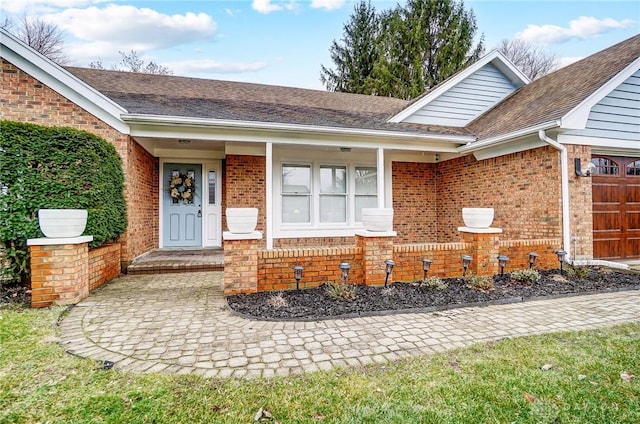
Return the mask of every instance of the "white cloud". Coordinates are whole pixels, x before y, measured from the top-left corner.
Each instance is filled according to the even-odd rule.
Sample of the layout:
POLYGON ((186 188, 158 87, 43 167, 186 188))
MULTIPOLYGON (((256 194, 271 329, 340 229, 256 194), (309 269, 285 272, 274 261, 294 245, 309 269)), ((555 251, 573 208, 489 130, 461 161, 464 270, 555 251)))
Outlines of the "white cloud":
POLYGON ((56 10, 75 7, 83 7, 108 1, 109 0, 12 0, 8 1, 6 0, 0 2, 0 9, 8 13, 13 14, 20 15, 25 13, 30 14, 35 14, 50 13, 56 10))
POLYGON ((297 9, 298 7, 295 0, 291 0, 287 2, 279 1, 275 4, 273 0, 253 0, 252 4, 252 8, 258 12, 263 14, 267 14, 278 11, 287 10, 291 11, 297 9))
POLYGON ((570 21, 569 27, 563 27, 555 25, 530 25, 523 31, 517 34, 516 37, 533 43, 542 44, 548 44, 561 43, 573 38, 586 39, 602 34, 614 29, 621 28, 625 28, 635 24, 635 21, 628 19, 618 21, 612 18, 598 19, 594 17, 582 16, 577 19, 570 21))
POLYGON ((176 75, 187 75, 205 73, 242 73, 259 71, 267 67, 267 63, 263 62, 222 62, 204 59, 205 60, 190 60, 175 62, 170 62, 163 64, 173 70, 176 75))
MULTIPOLYGON (((82 48, 82 43, 88 49, 101 46, 98 51, 94 51, 94 55, 111 55, 119 50, 147 50, 157 48, 165 48, 201 40, 207 40, 214 36, 217 28, 216 24, 209 15, 202 13, 197 14, 191 13, 168 15, 146 8, 137 8, 133 6, 110 4, 103 8, 91 7, 84 9, 73 8, 43 16, 43 19, 55 24, 78 40, 87 42, 74 44, 76 49, 82 48)), ((71 40, 70 45, 75 42, 71 40)))
POLYGON ((341 8, 344 4, 346 0, 312 0, 311 5, 312 8, 322 8, 328 10, 332 10, 341 8))

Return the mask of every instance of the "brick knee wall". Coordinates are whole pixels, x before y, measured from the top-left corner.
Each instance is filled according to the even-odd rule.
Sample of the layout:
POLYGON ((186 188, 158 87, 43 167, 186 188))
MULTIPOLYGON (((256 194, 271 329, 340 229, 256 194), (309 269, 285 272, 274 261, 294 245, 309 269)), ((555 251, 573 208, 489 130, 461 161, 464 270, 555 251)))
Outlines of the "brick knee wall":
POLYGON ((120 245, 115 243, 101 246, 101 247, 89 250, 88 254, 89 272, 89 290, 91 291, 105 283, 119 276, 121 267, 120 260, 120 245))

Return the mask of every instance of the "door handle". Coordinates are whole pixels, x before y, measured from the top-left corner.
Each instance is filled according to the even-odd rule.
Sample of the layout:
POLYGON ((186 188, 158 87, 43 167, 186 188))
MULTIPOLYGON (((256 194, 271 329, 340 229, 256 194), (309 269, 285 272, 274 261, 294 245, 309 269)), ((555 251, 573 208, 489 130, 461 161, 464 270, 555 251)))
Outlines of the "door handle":
POLYGON ((198 210, 197 217, 200 218, 202 217, 202 213, 201 210, 198 210))

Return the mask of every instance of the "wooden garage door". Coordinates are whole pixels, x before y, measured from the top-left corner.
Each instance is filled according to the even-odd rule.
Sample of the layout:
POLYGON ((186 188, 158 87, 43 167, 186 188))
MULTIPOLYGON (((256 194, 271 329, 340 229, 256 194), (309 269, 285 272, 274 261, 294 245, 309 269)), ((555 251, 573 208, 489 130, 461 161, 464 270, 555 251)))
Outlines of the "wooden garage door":
POLYGON ((602 259, 640 259, 640 158, 609 156, 594 156, 592 162, 597 166, 593 178, 593 225, 594 257, 602 259))

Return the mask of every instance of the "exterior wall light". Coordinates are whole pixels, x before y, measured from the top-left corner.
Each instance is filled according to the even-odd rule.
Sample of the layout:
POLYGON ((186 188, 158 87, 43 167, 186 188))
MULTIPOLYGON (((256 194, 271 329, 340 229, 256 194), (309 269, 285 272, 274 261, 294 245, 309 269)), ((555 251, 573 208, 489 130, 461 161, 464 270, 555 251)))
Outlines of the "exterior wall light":
POLYGON ((384 265, 385 263, 385 271, 386 275, 385 280, 384 287, 387 287, 389 275, 392 273, 393 268, 396 264, 393 260, 387 259, 389 260, 385 260, 384 265))
POLYGON ((428 272, 432 263, 432 260, 428 259, 422 259, 422 268, 424 273, 423 278, 423 283, 426 282, 427 278, 428 272))
POLYGON ((473 257, 467 255, 463 255, 462 258, 463 273, 463 277, 465 276, 471 261, 473 260, 473 257))
POLYGON ((532 269, 539 255, 537 253, 533 252, 529 252, 528 255, 529 268, 532 269))
POLYGON ((510 258, 504 255, 500 255, 497 257, 501 270, 501 274, 499 275, 503 276, 504 274, 504 269, 506 265, 510 258))
POLYGON ((347 284, 348 282, 349 272, 351 267, 349 263, 342 263, 338 266, 341 271, 341 277, 343 284, 347 284))
POLYGON ((296 290, 299 291, 299 284, 302 277, 303 271, 304 268, 302 266, 298 265, 297 265, 293 267, 295 282, 296 280, 296 290))
POLYGON ((560 273, 562 276, 563 272, 563 266, 564 260, 567 254, 567 252, 563 250, 559 250, 555 252, 558 258, 558 260, 560 264, 560 273))
POLYGON ((575 174, 580 177, 589 177, 593 175, 595 173, 596 167, 592 162, 589 162, 585 169, 582 169, 581 164, 581 159, 579 158, 574 158, 575 174))

